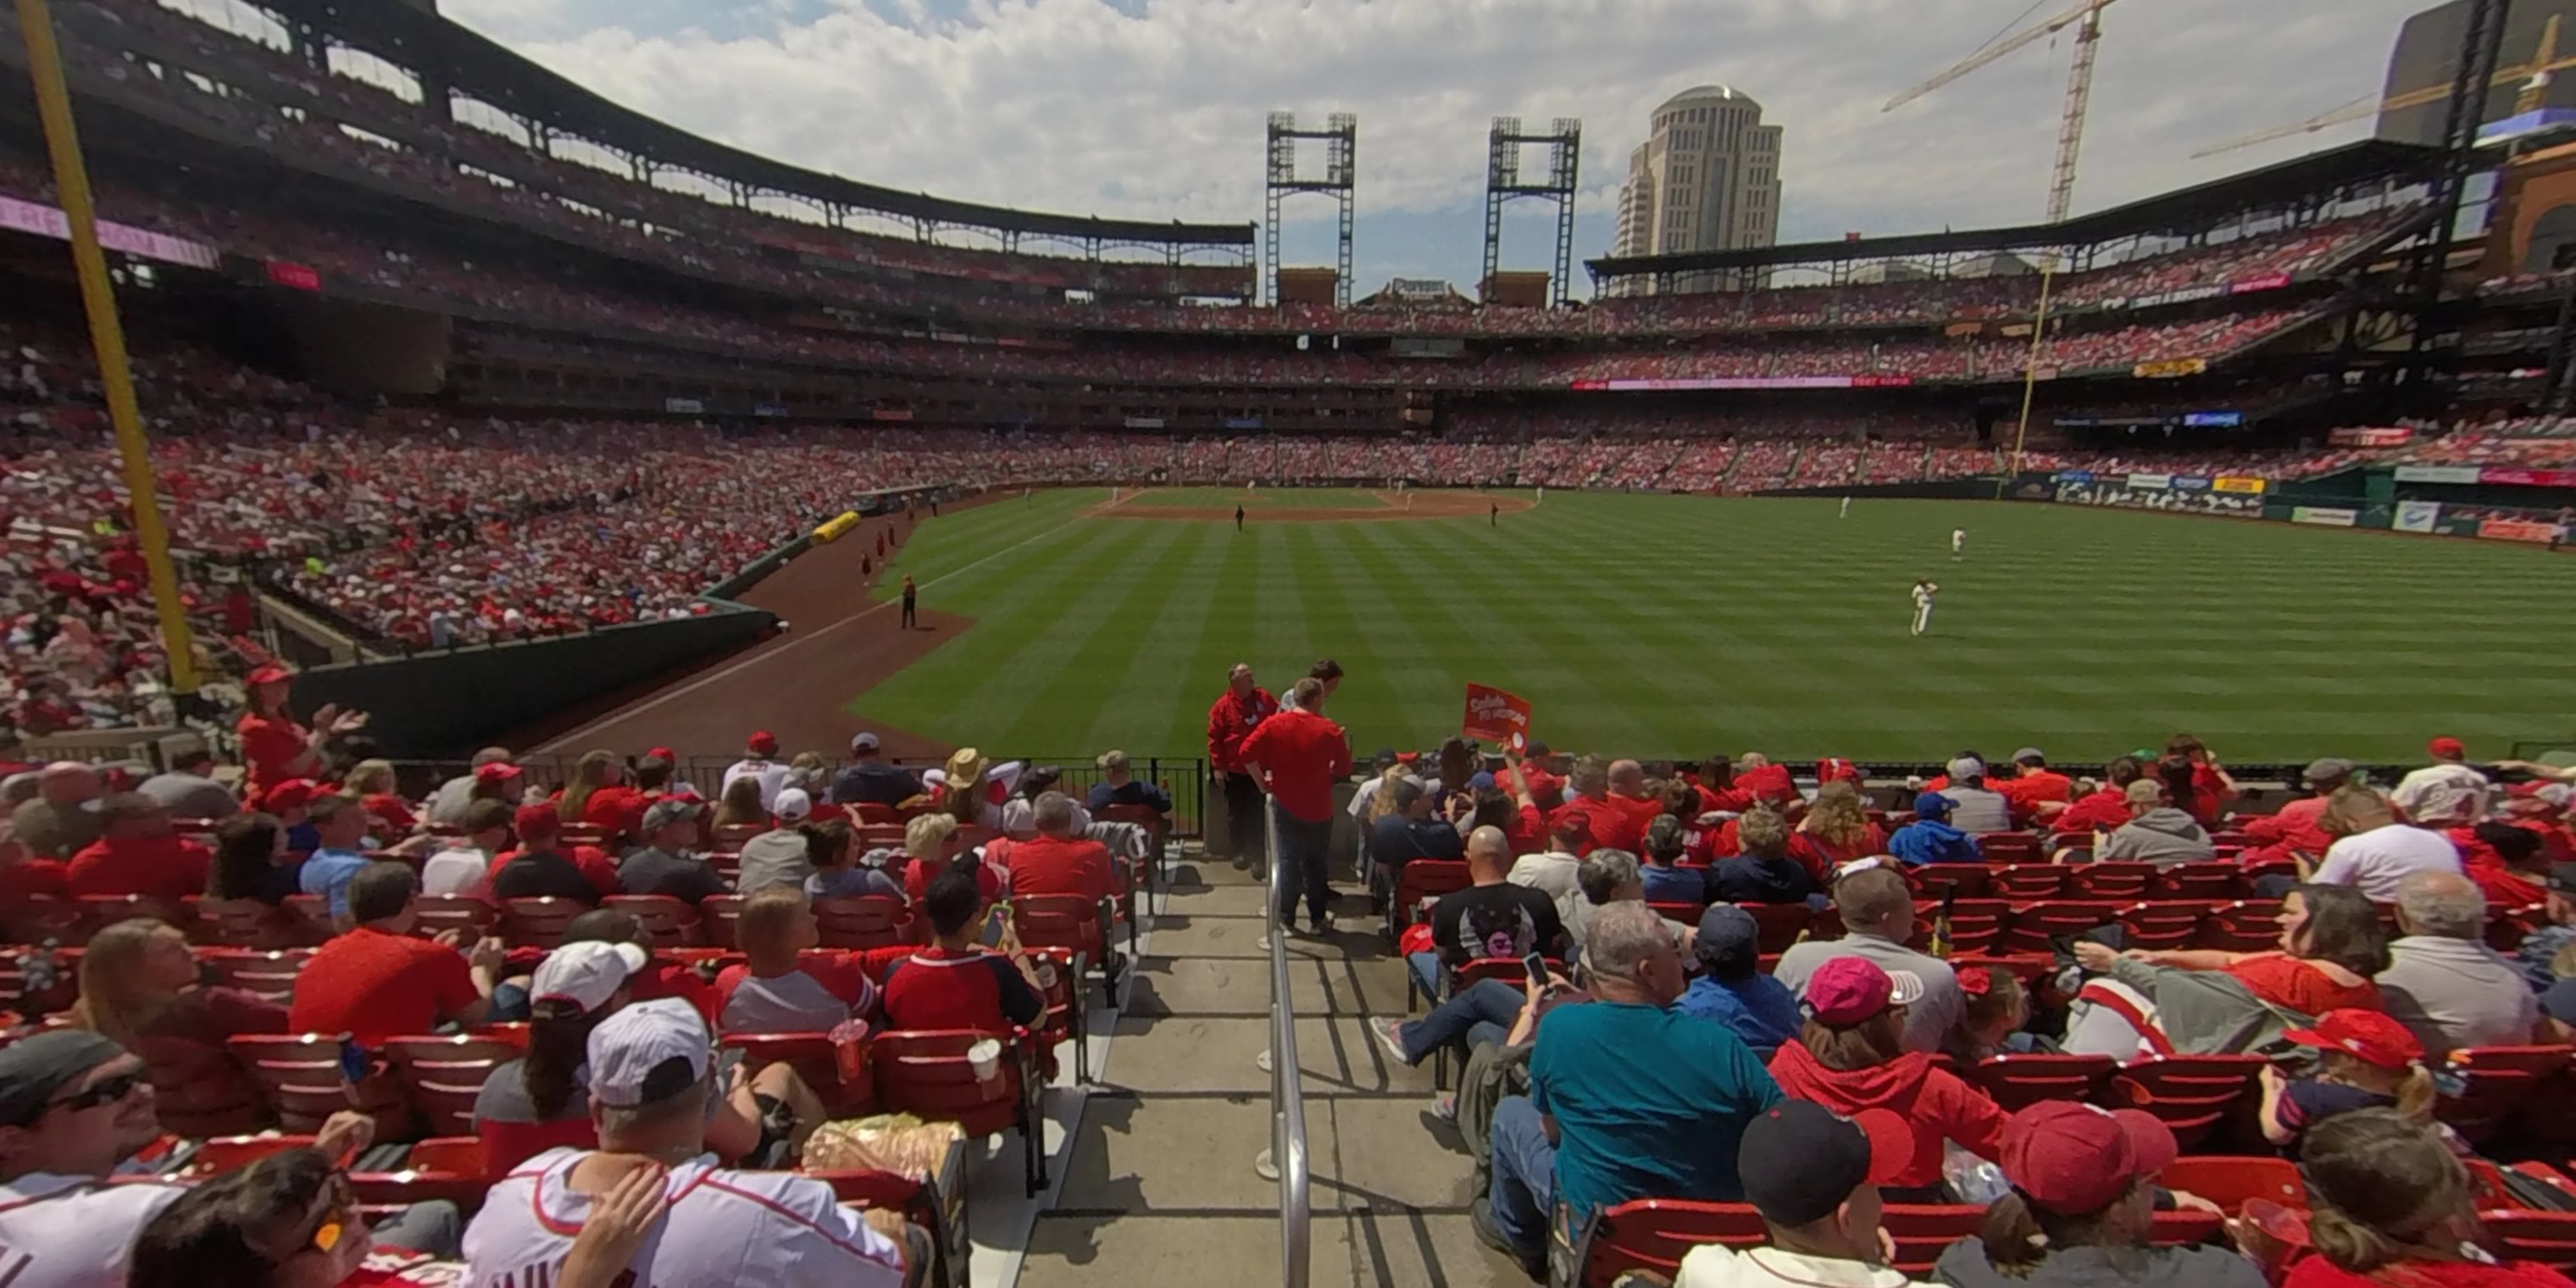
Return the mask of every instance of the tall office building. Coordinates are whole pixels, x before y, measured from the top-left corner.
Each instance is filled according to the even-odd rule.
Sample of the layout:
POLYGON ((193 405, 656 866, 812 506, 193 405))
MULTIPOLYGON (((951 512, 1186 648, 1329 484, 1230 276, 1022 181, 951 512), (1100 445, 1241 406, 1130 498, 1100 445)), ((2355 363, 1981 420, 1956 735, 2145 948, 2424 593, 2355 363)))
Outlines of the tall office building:
MULTIPOLYGON (((1620 257, 1771 246, 1776 240, 1780 201, 1781 127, 1761 124, 1761 104, 1726 85, 1705 85, 1686 90, 1663 103, 1652 115, 1648 139, 1631 153, 1629 174, 1620 192, 1612 256, 1620 257)), ((1676 290, 1708 290, 1762 284, 1768 274, 1758 274, 1748 283, 1732 274, 1700 274, 1677 280, 1676 290)), ((1648 279, 1629 277, 1630 291, 1652 290, 1648 279)))

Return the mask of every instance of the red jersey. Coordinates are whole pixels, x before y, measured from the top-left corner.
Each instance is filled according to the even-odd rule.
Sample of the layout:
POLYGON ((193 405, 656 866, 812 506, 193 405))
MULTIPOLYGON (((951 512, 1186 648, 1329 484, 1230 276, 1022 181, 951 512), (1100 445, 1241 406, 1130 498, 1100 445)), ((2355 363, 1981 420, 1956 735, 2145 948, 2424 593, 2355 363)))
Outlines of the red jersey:
POLYGON ((1577 796, 1567 801, 1547 818, 1551 833, 1562 819, 1573 817, 1582 820, 1586 834, 1577 852, 1579 858, 1595 849, 1607 848, 1639 853, 1648 815, 1641 817, 1619 803, 1616 797, 1594 798, 1577 796))
POLYGON ((142 895, 172 901, 203 894, 212 857, 208 848, 173 835, 116 839, 102 838, 76 853, 65 870, 65 889, 74 896, 142 895))
POLYGON ((2013 820, 2026 823, 2034 817, 2038 804, 2054 802, 2067 802, 2071 800, 2071 781, 2067 776, 2045 768, 2025 770, 2015 778, 1989 781, 1988 786, 2006 798, 2013 820))
POLYGON ((1258 764, 1267 775, 1272 796, 1289 815, 1308 823, 1329 822, 1334 813, 1332 785, 1350 772, 1350 755, 1346 736, 1338 725, 1323 716, 1303 711, 1283 711, 1264 720, 1236 748, 1244 764, 1258 764))
POLYGON ((69 893, 67 886, 67 865, 57 859, 25 858, 14 864, 0 867, 0 903, 21 906, 24 901, 37 896, 66 897, 69 893))
POLYGON ((2129 821, 2131 817, 2124 791, 2105 788, 2075 801, 2066 809, 2057 813, 2052 820, 2052 830, 2061 837, 2115 830, 2129 821))
POLYGON ((2542 1264, 2518 1261, 2496 1266, 2474 1262, 2401 1261, 2364 1274, 2342 1270, 2320 1256, 2310 1255, 2300 1260, 2289 1269, 2283 1288, 2569 1288, 2570 1281, 2562 1272, 2542 1264))
POLYGON ((1713 789, 1705 785, 1694 785, 1700 799, 1700 813, 1741 813, 1750 809, 1756 802, 1754 795, 1738 786, 1713 789))
POLYGON ((2366 979, 2356 986, 2344 986, 2314 963, 2275 952, 2242 958, 2227 969, 2260 1000, 2308 1015, 2322 1015, 2331 1010, 2349 1008, 2380 1010, 2383 1003, 2378 985, 2366 979))
POLYGON ((244 714, 237 723, 236 730, 246 771, 246 796, 254 806, 267 787, 300 776, 291 767, 308 753, 310 731, 289 718, 244 714))
POLYGON ((881 1007, 889 1030, 972 1029, 999 1032, 1034 1026, 1044 1015, 1045 1001, 1007 957, 975 948, 954 954, 933 945, 893 962, 885 971, 881 1007))
POLYGON ((2327 803, 2324 797, 2311 796, 2286 803, 2275 815, 2242 818, 2236 826, 2260 847, 2249 850, 2240 857, 2247 863, 2269 862, 2290 859, 2301 853, 2320 858, 2335 838, 2322 830, 2320 820, 2327 803))
POLYGON ((1248 698, 1237 696, 1230 688, 1210 707, 1207 732, 1208 755, 1213 769, 1236 773, 1246 768, 1246 759, 1241 749, 1243 743, 1256 727, 1280 710, 1279 705, 1266 690, 1255 687, 1248 698))
POLYGON ((441 1018, 460 1012, 480 999, 465 958, 455 950, 431 941, 360 926, 327 942, 306 965, 310 978, 300 975, 289 1015, 289 1029, 299 1033, 347 1033, 362 1047, 377 1047, 390 1037, 429 1033, 441 1018))
POLYGON ((1077 895, 1093 901, 1119 894, 1115 870, 1104 844, 1080 838, 1059 839, 1041 836, 1036 839, 1013 843, 1010 853, 1011 890, 1014 896, 1077 895))
POLYGON ((1836 844, 1818 834, 1801 829, 1792 832, 1787 853, 1803 865, 1821 882, 1825 882, 1840 864, 1861 858, 1886 853, 1887 835, 1876 823, 1866 823, 1860 837, 1847 844, 1836 844))
MULTIPOLYGON (((928 861, 912 860, 905 865, 903 881, 909 902, 917 906, 925 898, 927 882, 933 874, 932 868, 945 865, 945 860, 928 861)), ((989 903, 999 900, 1004 893, 1000 865, 990 857, 976 865, 978 885, 983 900, 989 903)))

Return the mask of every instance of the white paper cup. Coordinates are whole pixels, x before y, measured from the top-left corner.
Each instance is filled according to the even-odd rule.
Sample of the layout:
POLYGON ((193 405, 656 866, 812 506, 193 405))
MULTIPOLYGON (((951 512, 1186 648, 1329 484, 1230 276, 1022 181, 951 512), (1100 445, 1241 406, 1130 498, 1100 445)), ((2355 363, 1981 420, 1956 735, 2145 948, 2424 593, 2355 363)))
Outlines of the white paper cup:
POLYGON ((967 1056, 977 1081, 990 1082, 998 1077, 1003 1046, 999 1041, 987 1038, 979 1041, 968 1048, 967 1056))

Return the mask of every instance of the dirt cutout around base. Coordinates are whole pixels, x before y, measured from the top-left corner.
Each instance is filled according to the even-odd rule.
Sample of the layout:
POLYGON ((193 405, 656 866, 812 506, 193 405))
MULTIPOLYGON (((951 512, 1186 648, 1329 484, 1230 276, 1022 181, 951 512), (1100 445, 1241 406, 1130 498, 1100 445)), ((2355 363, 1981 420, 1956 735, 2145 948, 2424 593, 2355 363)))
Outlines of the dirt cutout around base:
MULTIPOLYGON (((1481 517, 1531 510, 1537 503, 1531 498, 1451 490, 1391 491, 1370 489, 1365 493, 1382 501, 1382 508, 1263 508, 1247 503, 1243 520, 1249 524, 1294 523, 1394 522, 1481 517)), ((1144 489, 1082 511, 1082 517, 1190 522, 1231 522, 1236 515, 1232 506, 1168 506, 1155 504, 1156 489, 1144 489)), ((1247 493, 1247 502, 1258 502, 1257 494, 1247 493)))

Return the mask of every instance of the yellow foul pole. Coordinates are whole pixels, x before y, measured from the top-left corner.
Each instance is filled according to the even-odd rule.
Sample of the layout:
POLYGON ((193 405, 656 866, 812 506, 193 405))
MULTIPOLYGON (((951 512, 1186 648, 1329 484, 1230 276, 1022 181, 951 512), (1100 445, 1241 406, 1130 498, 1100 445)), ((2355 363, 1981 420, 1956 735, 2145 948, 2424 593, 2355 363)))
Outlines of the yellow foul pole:
POLYGON ((192 694, 197 687, 191 636, 169 556, 168 536, 158 505, 157 484, 140 418, 115 297, 97 234, 93 202, 47 0, 16 0, 16 11, 60 199, 68 220, 75 265, 91 337, 132 503, 135 525, 169 662, 171 686, 178 695, 192 694))
POLYGON ((2045 333, 2045 324, 2056 259, 2051 256, 2042 261, 2042 277, 2037 308, 2033 320, 2031 349, 2027 360, 2023 396, 2010 465, 2006 475, 1999 480, 1997 495, 2000 500, 2006 488, 2016 481, 2020 470, 2027 430, 2035 396, 2035 388, 2045 333))

